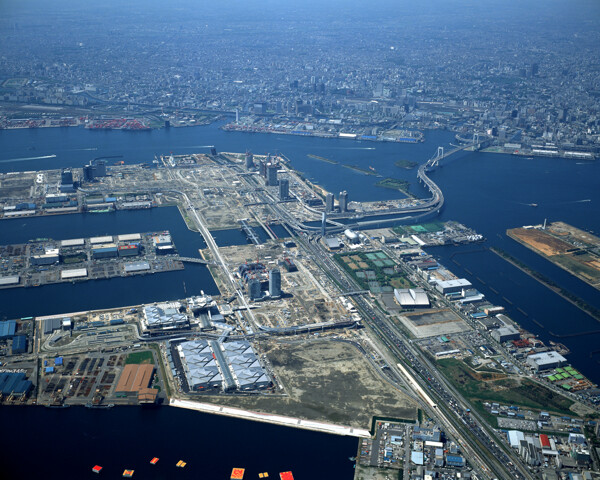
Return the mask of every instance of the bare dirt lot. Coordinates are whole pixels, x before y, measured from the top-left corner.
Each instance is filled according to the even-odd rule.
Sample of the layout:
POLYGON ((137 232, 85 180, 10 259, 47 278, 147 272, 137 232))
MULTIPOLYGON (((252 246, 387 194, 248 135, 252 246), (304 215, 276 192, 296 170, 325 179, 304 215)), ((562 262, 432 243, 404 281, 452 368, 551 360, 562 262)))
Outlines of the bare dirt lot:
POLYGON ((518 240, 537 250, 547 256, 563 254, 573 249, 573 246, 552 236, 544 231, 533 229, 516 228, 508 231, 509 235, 514 237, 518 240))
POLYGON ((272 345, 265 349, 273 367, 289 396, 220 396, 202 397, 202 401, 301 418, 353 426, 359 428, 370 428, 372 416, 412 419, 416 418, 416 408, 412 400, 385 382, 354 346, 348 343, 329 340, 306 343, 282 343, 272 345))

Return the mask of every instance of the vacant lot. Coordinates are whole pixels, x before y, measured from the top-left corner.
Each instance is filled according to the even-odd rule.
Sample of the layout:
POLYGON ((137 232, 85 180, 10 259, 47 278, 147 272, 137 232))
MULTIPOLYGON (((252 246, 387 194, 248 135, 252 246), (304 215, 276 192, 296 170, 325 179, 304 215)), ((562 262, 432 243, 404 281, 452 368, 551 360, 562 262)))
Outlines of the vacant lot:
POLYGON ((573 414, 569 409, 573 404, 571 400, 527 379, 496 374, 491 372, 476 372, 460 360, 452 359, 444 359, 437 362, 441 369, 463 395, 472 400, 488 401, 520 406, 533 409, 550 411, 562 414, 573 414))
POLYGON ((507 233, 514 238, 522 242, 547 256, 563 254, 574 248, 573 246, 568 243, 554 237, 544 231, 535 229, 516 228, 507 231, 507 233))
POLYGON ((129 354, 125 362, 127 364, 150 364, 154 363, 152 351, 144 351, 142 352, 137 352, 129 354))
POLYGON ((335 423, 370 429, 372 416, 412 419, 416 419, 416 406, 410 399, 385 382, 354 346, 348 343, 333 341, 319 341, 310 343, 285 343, 273 345, 267 349, 267 355, 289 396, 271 396, 267 395, 247 396, 221 396, 201 397, 201 401, 205 401, 247 409, 313 420, 335 423))

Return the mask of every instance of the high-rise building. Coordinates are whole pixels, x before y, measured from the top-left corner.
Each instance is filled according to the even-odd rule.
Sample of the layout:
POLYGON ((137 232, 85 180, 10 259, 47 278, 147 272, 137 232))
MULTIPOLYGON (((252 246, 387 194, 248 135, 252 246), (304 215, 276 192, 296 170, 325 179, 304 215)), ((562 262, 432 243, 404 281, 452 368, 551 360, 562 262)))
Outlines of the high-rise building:
POLYGON ((279 196, 280 200, 287 200, 289 197, 289 180, 287 179, 283 179, 279 180, 279 196))
POLYGON ((261 297, 261 285, 259 280, 255 278, 253 278, 248 281, 248 290, 250 299, 253 300, 260 299, 261 297))
POLYGON ((327 193, 326 198, 326 212, 332 212, 334 208, 334 195, 331 193, 327 193))
POLYGON ((348 195, 346 191, 342 191, 339 195, 339 204, 340 212, 347 212, 348 210, 348 195))
POLYGON ((95 169, 94 176, 97 177, 102 177, 106 176, 106 162, 103 160, 99 160, 95 162, 94 161, 95 169))
POLYGON ((269 292, 270 296, 275 298, 281 296, 281 273, 279 269, 272 269, 269 273, 269 292))
POLYGON ((96 169, 94 165, 90 164, 83 166, 83 180, 87 182, 91 182, 94 181, 95 175, 95 171, 96 169))
POLYGON ((265 160, 260 160, 260 165, 259 163, 260 171, 259 169, 260 175, 264 178, 266 178, 267 174, 267 164, 265 160))
POLYGON ((245 165, 247 170, 250 170, 254 168, 253 154, 251 152, 247 151, 245 157, 245 165))
POLYGON ((277 186, 278 184, 278 176, 277 178, 278 170, 278 165, 274 164, 270 164, 268 165, 267 166, 267 185, 270 186, 277 186))
POLYGON ((71 169, 63 169, 61 175, 61 184, 73 184, 73 174, 71 169))
POLYGON ((324 238, 326 235, 326 226, 327 216, 326 212, 322 212, 321 232, 321 234, 324 238))

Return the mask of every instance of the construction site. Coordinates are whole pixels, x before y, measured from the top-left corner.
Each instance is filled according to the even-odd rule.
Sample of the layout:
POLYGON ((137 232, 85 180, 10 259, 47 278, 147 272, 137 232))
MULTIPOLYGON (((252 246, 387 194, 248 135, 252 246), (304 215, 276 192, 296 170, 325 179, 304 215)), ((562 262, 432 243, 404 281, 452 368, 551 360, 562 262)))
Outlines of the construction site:
POLYGON ((554 222, 547 225, 545 221, 543 225, 529 226, 507 230, 507 235, 595 288, 600 289, 600 258, 598 251, 600 244, 600 238, 563 222, 554 222))

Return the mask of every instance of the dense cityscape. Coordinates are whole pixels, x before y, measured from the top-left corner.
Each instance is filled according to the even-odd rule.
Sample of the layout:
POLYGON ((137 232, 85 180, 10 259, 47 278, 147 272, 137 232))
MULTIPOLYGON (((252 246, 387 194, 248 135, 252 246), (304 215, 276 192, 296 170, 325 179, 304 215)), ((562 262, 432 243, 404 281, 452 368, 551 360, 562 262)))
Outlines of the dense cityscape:
MULTIPOLYGON (((92 114, 116 111, 131 115, 150 111, 235 112, 255 120, 265 117, 303 123, 310 128, 362 127, 369 132, 392 128, 448 128, 470 134, 477 132, 492 134, 501 144, 512 143, 598 153, 600 84, 597 49, 600 39, 593 14, 587 17, 585 8, 564 20, 559 13, 569 7, 556 1, 549 10, 503 4, 492 11, 483 5, 441 5, 434 15, 425 7, 377 2, 366 8, 333 2, 307 14, 301 6, 271 17, 262 9, 248 7, 233 15, 200 7, 183 16, 183 6, 155 15, 159 7, 153 4, 142 12, 126 6, 103 28, 97 28, 109 12, 99 4, 33 18, 15 5, 2 20, 4 33, 0 72, 6 119, 11 117, 10 110, 28 104, 56 105, 82 108, 92 114)), ((597 14, 597 4, 583 4, 597 14)))

